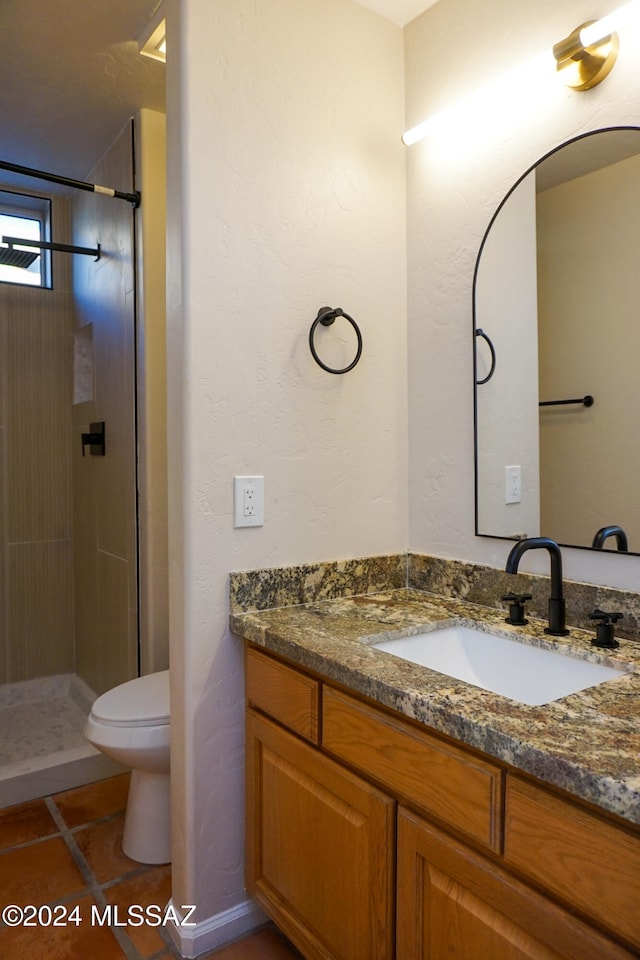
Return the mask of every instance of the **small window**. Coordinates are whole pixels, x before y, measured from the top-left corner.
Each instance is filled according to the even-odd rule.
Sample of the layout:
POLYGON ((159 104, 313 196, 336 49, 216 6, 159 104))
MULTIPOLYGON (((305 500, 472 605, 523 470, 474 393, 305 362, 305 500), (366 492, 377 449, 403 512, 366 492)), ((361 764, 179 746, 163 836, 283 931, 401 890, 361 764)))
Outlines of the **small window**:
POLYGON ((51 262, 50 251, 18 243, 19 240, 46 242, 50 240, 50 201, 43 198, 0 190, 0 282, 45 287, 51 287, 51 262), (6 240, 15 237, 15 242, 6 240))

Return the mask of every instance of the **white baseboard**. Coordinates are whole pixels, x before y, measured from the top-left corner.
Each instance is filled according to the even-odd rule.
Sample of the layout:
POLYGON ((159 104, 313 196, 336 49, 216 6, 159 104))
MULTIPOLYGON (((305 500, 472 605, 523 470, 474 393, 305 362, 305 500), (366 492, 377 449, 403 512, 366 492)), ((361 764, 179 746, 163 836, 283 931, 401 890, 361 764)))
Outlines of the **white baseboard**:
MULTIPOLYGON (((225 945, 267 922, 268 918, 254 900, 247 900, 225 911, 189 926, 169 922, 166 929, 183 958, 193 958, 225 945)), ((170 900, 169 905, 179 917, 185 913, 170 900)))

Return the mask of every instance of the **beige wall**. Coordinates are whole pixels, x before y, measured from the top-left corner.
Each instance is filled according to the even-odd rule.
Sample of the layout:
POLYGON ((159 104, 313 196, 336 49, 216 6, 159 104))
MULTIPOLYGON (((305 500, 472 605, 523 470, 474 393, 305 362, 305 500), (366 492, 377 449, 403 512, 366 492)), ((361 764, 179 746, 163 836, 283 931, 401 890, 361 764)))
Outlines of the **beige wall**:
MULTIPOLYGON (((0 682, 12 682, 73 670, 73 657, 71 467, 69 444, 71 388, 71 366, 69 260, 64 254, 54 255, 54 290, 0 284, 0 682)), ((68 202, 57 198, 51 211, 55 239, 68 241, 68 202)))
POLYGON ((136 217, 136 251, 138 276, 137 343, 138 369, 137 383, 139 480, 140 645, 142 674, 164 669, 169 665, 167 506, 166 382, 166 119, 164 115, 150 110, 141 110, 135 121, 136 184, 142 195, 142 203, 136 217))
MULTIPOLYGON (((243 688, 241 644, 228 631, 228 574, 229 570, 397 551, 407 542, 406 459, 405 216, 401 29, 348 0, 225 0, 185 0, 169 4, 168 123, 169 165, 169 435, 174 903, 197 903, 199 921, 233 910, 241 925, 244 907, 243 826, 243 688), (361 325, 365 345, 359 366, 343 377, 326 374, 313 362, 306 339, 319 306, 342 305, 361 325), (233 529, 233 475, 248 473, 265 475, 265 525, 256 529, 233 529)), ((225 921, 209 928, 212 938, 230 935, 225 921)), ((327 350, 341 334, 337 324, 323 338, 327 350)))
MULTIPOLYGON (((73 281, 76 315, 74 332, 90 333, 93 357, 93 386, 87 397, 74 404, 72 450, 73 468, 76 671, 97 694, 138 674, 137 621, 135 379, 135 299, 133 257, 133 213, 131 205, 92 193, 77 193, 72 204, 73 242, 89 248, 101 244, 101 260, 75 256, 73 281), (104 420, 106 424, 106 457, 82 456, 81 433, 88 431, 90 422, 104 420)), ((133 187, 132 128, 129 123, 87 179, 129 192, 133 187)))

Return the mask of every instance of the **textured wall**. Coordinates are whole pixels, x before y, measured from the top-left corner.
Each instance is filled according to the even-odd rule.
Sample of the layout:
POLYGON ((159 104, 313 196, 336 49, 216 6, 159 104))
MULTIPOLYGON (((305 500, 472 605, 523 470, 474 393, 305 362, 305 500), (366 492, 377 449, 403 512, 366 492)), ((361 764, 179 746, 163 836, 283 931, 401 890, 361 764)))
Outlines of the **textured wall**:
MULTIPOLYGON (((448 127, 408 151, 408 228, 410 515, 410 550, 501 566, 509 549, 504 541, 474 538, 473 488, 472 275, 480 241, 494 211, 512 184, 533 162, 563 141, 586 130, 618 124, 640 124, 640 31, 623 33, 618 63, 606 81, 587 93, 576 93, 554 82, 553 68, 538 72, 533 86, 524 78, 499 83, 490 95, 478 98, 471 114, 457 116, 448 127)), ((482 84, 503 78, 511 69, 544 51, 595 12, 576 0, 539 0, 496 0, 480 5, 471 0, 442 0, 405 29, 407 124, 412 125, 460 100, 482 84)), ((566 550, 565 571, 572 579, 638 589, 640 560, 566 550)), ((525 568, 545 573, 547 558, 529 558, 525 568)), ((600 4, 597 11, 600 16, 619 6, 614 0, 600 4)))
MULTIPOLYGON (((243 897, 243 692, 241 648, 228 632, 228 571, 397 551, 406 544, 406 355, 404 150, 400 141, 403 121, 402 40, 401 29, 347 0, 218 0, 186 0, 169 6, 170 47, 177 52, 168 65, 169 219, 169 421, 172 710, 175 860, 173 874, 175 903, 197 903, 201 919, 236 905, 243 897), (307 345, 308 331, 320 305, 341 305, 360 322, 364 339, 363 359, 351 374, 338 378, 322 371, 313 361, 307 345), (263 528, 233 530, 232 477, 244 473, 265 474, 265 524, 263 528)), ((343 334, 336 328, 321 332, 327 347, 343 334)))

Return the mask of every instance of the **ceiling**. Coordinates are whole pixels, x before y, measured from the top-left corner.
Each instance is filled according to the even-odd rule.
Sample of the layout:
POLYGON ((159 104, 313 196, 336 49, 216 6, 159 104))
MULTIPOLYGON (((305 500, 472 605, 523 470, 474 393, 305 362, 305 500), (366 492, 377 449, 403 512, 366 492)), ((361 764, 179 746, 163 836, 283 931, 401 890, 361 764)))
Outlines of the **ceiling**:
MULTIPOLYGON (((137 42, 161 0, 0 0, 0 159, 84 181, 129 118, 142 107, 163 111, 165 107, 165 65, 139 55, 137 42)), ((402 26, 437 0, 357 0, 360 4, 402 26)), ((0 170, 0 178, 8 185, 37 187, 37 182, 0 170)))
POLYGON ((438 0, 355 0, 361 5, 367 7, 373 11, 382 15, 393 22, 401 26, 404 26, 428 8, 434 5, 438 0))
MULTIPOLYGON (((85 178, 130 117, 142 106, 163 111, 165 106, 165 65, 138 54, 138 40, 160 0, 0 0, 0 159, 81 180, 85 178)), ((4 183, 37 187, 38 180, 26 180, 0 170, 4 183)))

